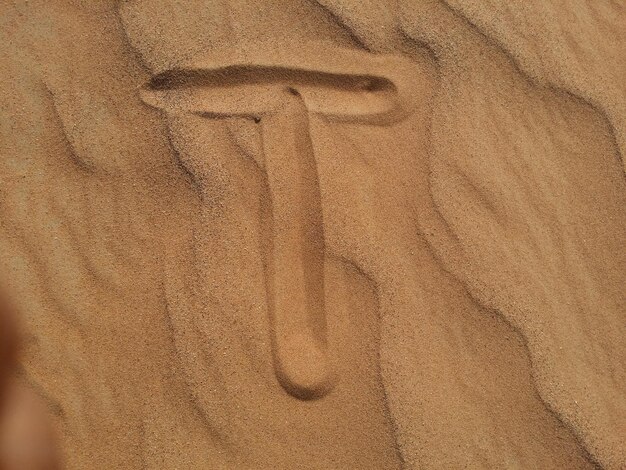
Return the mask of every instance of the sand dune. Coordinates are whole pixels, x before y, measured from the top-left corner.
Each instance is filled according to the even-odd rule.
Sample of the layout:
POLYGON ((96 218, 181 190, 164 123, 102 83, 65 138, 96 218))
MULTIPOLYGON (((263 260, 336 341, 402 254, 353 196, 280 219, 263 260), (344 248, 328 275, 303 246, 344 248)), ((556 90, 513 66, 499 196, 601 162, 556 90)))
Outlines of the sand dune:
POLYGON ((626 185, 624 161, 626 114, 626 8, 615 1, 365 0, 157 0, 15 0, 2 7, 0 142, 0 285, 19 310, 23 333, 19 380, 42 399, 58 432, 66 468, 283 468, 342 469, 423 468, 626 468, 626 249, 626 185))

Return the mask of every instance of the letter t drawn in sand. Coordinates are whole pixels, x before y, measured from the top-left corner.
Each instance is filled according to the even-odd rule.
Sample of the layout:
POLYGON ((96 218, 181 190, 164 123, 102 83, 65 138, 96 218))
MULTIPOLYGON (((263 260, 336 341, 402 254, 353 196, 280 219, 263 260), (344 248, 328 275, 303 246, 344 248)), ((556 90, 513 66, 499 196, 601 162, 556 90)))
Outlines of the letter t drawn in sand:
POLYGON ((169 69, 157 72, 140 93, 145 103, 171 114, 191 113, 210 119, 237 117, 255 120, 261 124, 266 175, 271 201, 271 247, 267 267, 267 280, 274 367, 277 379, 287 392, 300 399, 320 398, 331 390, 336 379, 327 345, 324 281, 324 238, 320 192, 313 146, 309 133, 309 115, 321 115, 330 121, 357 123, 368 125, 392 125, 411 113, 416 102, 410 95, 418 91, 420 74, 413 63, 401 57, 372 54, 363 51, 341 48, 325 42, 313 42, 277 48, 276 44, 240 44, 234 49, 215 51, 169 69))

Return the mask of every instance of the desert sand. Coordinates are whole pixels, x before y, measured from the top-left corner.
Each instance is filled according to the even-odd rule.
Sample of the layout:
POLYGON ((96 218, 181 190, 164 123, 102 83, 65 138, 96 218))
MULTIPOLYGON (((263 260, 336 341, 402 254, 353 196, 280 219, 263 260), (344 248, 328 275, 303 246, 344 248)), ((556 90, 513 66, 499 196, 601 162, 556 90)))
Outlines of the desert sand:
POLYGON ((0 160, 0 288, 12 307, 21 334, 0 323, 0 386, 6 386, 0 430, 0 461, 23 441, 42 442, 43 456, 67 469, 560 469, 626 469, 626 41, 626 4, 610 0, 229 0, 14 0, 1 3, 0 160), (37 439, 11 429, 28 399, 44 409, 28 416, 42 422, 37 439), (19 355, 10 346, 20 337, 19 355))

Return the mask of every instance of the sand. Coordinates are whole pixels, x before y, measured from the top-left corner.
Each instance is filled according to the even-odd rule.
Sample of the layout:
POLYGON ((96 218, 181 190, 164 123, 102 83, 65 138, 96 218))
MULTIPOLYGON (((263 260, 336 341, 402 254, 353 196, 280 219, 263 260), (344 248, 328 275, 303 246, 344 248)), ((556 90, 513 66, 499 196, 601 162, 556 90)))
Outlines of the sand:
MULTIPOLYGON (((626 148, 626 8, 610 0, 564 2, 467 0, 184 0, 15 0, 2 5, 0 111, 0 287, 12 304, 22 331, 19 361, 8 367, 11 349, 0 347, 0 366, 13 370, 13 381, 37 396, 56 432, 63 468, 367 469, 536 468, 547 469, 626 468, 626 185, 624 159, 626 148)), ((4 432, 18 443, 21 434, 4 432)))

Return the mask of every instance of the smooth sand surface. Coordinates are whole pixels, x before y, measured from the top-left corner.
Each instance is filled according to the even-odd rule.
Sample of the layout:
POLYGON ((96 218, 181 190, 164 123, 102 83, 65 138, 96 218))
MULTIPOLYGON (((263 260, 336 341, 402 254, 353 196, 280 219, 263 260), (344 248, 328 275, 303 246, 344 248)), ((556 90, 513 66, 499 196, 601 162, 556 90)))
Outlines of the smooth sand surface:
POLYGON ((19 380, 45 403, 58 434, 66 468, 369 469, 539 468, 544 469, 626 468, 626 166, 626 6, 611 0, 543 1, 441 0, 14 0, 1 6, 0 25, 0 284, 20 313, 23 334, 19 380))

